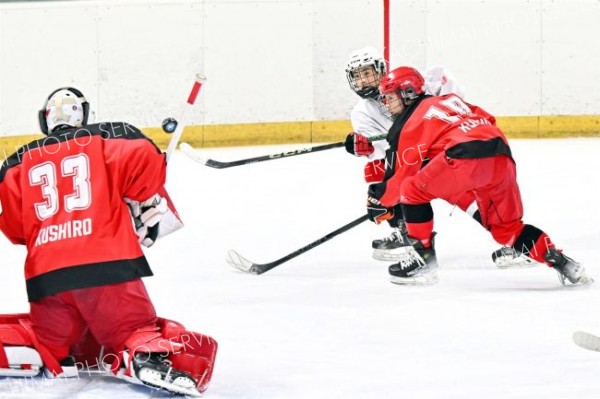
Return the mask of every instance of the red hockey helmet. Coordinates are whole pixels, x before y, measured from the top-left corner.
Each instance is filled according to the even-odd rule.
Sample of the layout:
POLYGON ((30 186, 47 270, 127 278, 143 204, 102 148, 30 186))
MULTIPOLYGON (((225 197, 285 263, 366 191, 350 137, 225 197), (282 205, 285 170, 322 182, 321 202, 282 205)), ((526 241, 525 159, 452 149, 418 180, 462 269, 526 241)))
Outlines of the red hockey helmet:
POLYGON ((424 86, 425 82, 423 76, 415 69, 411 67, 399 67, 386 74, 381 80, 379 88, 380 93, 384 95, 392 93, 398 93, 403 100, 414 100, 424 93, 424 86))

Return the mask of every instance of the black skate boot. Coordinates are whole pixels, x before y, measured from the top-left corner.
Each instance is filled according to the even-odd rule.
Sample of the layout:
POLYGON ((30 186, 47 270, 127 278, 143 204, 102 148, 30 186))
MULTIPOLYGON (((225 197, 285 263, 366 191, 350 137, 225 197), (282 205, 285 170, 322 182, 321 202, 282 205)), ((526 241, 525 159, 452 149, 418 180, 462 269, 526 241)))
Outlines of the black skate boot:
POLYGON ((573 284, 582 284, 584 285, 594 283, 593 279, 585 274, 585 269, 581 264, 568 257, 558 250, 554 248, 549 248, 544 259, 549 264, 555 269, 556 269, 559 275, 559 279, 562 285, 566 285, 567 280, 573 284))
POLYGON ((160 388, 176 394, 192 396, 201 396, 196 389, 197 385, 193 377, 187 373, 171 367, 171 362, 166 358, 165 354, 157 353, 136 353, 133 359, 133 367, 135 374, 140 381, 146 385, 156 388, 160 388))
POLYGON ((409 258, 407 252, 410 247, 410 245, 407 240, 408 236, 404 222, 400 222, 398 226, 394 230, 391 235, 382 239, 377 239, 372 241, 373 254, 372 257, 377 260, 390 261, 396 261, 409 258))
POLYGON ((438 282, 437 269, 438 264, 436 254, 434 247, 434 239, 432 235, 431 248, 424 248, 422 242, 411 237, 407 237, 407 242, 412 245, 407 252, 409 254, 407 259, 403 259, 398 263, 394 264, 389 267, 390 281, 395 284, 416 285, 424 285, 433 284, 438 282))
POLYGON ((529 267, 536 266, 538 263, 521 252, 512 247, 507 247, 505 246, 497 250, 492 253, 492 259, 495 265, 500 269, 529 267))

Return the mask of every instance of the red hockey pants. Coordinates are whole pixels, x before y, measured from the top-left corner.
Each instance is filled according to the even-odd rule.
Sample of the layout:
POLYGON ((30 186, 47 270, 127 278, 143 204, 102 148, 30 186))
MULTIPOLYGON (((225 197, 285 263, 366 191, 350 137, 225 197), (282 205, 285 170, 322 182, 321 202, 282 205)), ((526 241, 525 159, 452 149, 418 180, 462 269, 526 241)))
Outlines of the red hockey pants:
MULTIPOLYGON (((523 215, 523 208, 519 189, 516 179, 516 168, 514 162, 506 156, 499 156, 476 159, 449 159, 442 153, 437 156, 414 176, 404 179, 401 186, 401 203, 414 205, 429 203, 432 199, 440 198, 452 203, 456 203, 458 198, 467 198, 473 194, 480 212, 483 224, 491 233, 496 241, 503 245, 512 246, 523 229, 524 225, 521 219, 523 215)), ((408 234, 416 238, 421 234, 415 231, 410 232, 416 228, 407 223, 408 234)), ((432 235, 429 231, 426 239, 432 235)))
POLYGON ((30 303, 32 327, 39 342, 47 347, 57 360, 61 360, 68 356, 71 346, 78 343, 87 327, 99 344, 112 349, 120 350, 126 340, 139 328, 156 326, 157 319, 154 307, 150 300, 144 284, 140 278, 128 282, 68 291, 49 296, 30 303))

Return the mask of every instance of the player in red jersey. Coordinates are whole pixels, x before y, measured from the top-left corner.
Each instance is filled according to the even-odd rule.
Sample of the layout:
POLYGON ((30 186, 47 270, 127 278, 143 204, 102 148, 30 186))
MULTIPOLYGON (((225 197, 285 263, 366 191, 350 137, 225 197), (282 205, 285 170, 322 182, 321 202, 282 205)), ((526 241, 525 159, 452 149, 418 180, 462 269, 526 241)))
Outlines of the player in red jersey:
MULTIPOLYGON (((20 369, 18 360, 11 360, 1 343, 37 350, 48 375, 68 375, 74 349, 83 345, 89 348, 104 347, 104 354, 111 353, 108 363, 116 376, 135 382, 163 388, 176 393, 193 394, 205 390, 211 377, 217 345, 211 338, 186 330, 181 324, 158 318, 140 277, 153 275, 139 244, 151 245, 157 237, 159 222, 170 209, 163 195, 166 175, 165 155, 137 128, 126 123, 87 124, 89 106, 82 93, 73 88, 61 88, 51 93, 39 115, 41 129, 47 136, 28 144, 6 159, 0 170, 0 229, 13 243, 27 246, 25 276, 31 314, 5 318, 0 330, 0 376, 7 369, 20 369), (28 336, 20 342, 13 343, 15 335, 28 336), (135 230, 129 207, 135 210, 135 230)), ((92 357, 88 349, 85 358, 92 357)))
MULTIPOLYGON (((350 117, 354 131, 347 136, 345 143, 346 150, 351 154, 369 159, 364 169, 364 178, 367 183, 376 183, 382 181, 384 172, 384 163, 382 159, 389 146, 388 141, 381 139, 371 142, 367 140, 376 136, 385 137, 393 122, 392 116, 382 103, 379 88, 380 81, 387 71, 386 63, 381 54, 376 48, 366 47, 352 52, 346 67, 346 75, 350 88, 361 98, 352 109, 350 117)), ((373 255, 374 259, 386 261, 398 261, 406 257, 406 251, 409 247, 406 241, 406 232, 400 203, 394 210, 394 217, 386 222, 394 229, 390 236, 372 241, 373 255)), ((464 90, 447 69, 440 67, 434 67, 425 72, 425 85, 424 89, 428 94, 439 95, 452 93, 464 98, 464 90)), ((452 203, 462 209, 480 223, 480 220, 474 197, 466 193, 454 199, 452 203)))
POLYGON ((481 108, 467 103, 456 95, 430 96, 424 94, 424 79, 418 71, 409 67, 399 67, 386 75, 381 79, 380 90, 385 97, 386 106, 395 119, 388 136, 390 148, 386 154, 386 168, 384 182, 369 186, 368 209, 370 219, 378 223, 393 217, 393 207, 400 203, 404 214, 409 240, 414 249, 410 258, 388 267, 392 282, 400 284, 430 283, 436 281, 437 258, 434 247, 433 212, 430 201, 436 198, 449 200, 466 192, 474 193, 484 226, 500 244, 512 247, 517 255, 523 255, 557 269, 563 284, 568 281, 574 284, 594 281, 586 275, 582 266, 558 250, 545 232, 534 226, 522 222, 523 208, 516 178, 516 168, 507 139, 495 123, 495 118, 481 108), (422 165, 424 159, 431 159, 426 166, 422 165))

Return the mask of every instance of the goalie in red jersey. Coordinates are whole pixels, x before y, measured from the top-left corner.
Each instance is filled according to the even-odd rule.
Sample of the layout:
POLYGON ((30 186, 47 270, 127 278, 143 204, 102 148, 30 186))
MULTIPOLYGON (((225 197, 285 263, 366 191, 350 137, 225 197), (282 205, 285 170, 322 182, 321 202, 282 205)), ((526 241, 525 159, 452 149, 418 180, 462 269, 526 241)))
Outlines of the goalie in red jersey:
POLYGON ((181 394, 196 395, 206 389, 211 378, 218 343, 211 338, 185 329, 181 324, 158 317, 141 278, 153 275, 139 244, 152 245, 159 235, 166 216, 180 223, 164 189, 166 174, 165 155, 138 129, 126 123, 87 124, 89 105, 82 93, 73 88, 61 88, 51 94, 39 114, 40 126, 46 137, 28 144, 6 159, 0 170, 0 228, 10 241, 27 247, 25 274, 30 314, 0 317, 0 375, 34 375, 43 369, 48 376, 77 376, 76 363, 96 361, 99 367, 131 382, 145 384, 181 394))
POLYGON ((545 232, 522 221, 523 209, 520 192, 516 179, 516 168, 507 139, 495 123, 495 118, 479 107, 466 103, 457 95, 431 96, 424 94, 424 79, 418 71, 409 67, 400 67, 385 75, 381 80, 380 91, 385 97, 386 106, 395 119, 388 136, 390 147, 386 154, 386 168, 384 182, 370 185, 368 195, 368 211, 370 219, 377 223, 392 218, 394 205, 401 204, 406 224, 409 242, 412 246, 411 257, 389 267, 392 282, 400 284, 419 284, 437 282, 437 259, 434 246, 433 213, 430 201, 436 198, 448 200, 469 191, 475 195, 483 225, 498 243, 509 247, 516 256, 524 256, 557 269, 562 284, 567 281, 574 284, 592 282, 581 265, 558 250, 545 232), (423 166, 424 159, 431 159, 427 165, 423 166))

